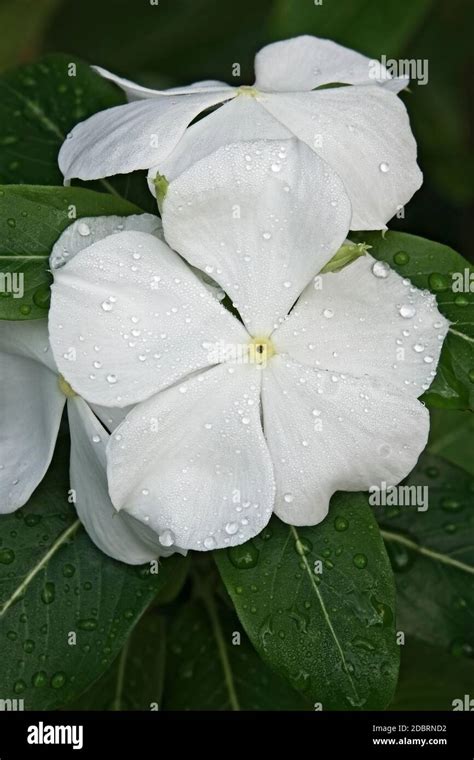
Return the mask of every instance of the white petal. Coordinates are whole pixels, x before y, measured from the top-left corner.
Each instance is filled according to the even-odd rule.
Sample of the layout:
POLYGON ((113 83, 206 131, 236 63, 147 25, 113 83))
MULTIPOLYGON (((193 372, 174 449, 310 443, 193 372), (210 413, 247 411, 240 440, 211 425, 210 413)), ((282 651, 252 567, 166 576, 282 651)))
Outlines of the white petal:
POLYGON ((388 90, 397 94, 409 86, 410 78, 406 75, 399 76, 386 79, 382 84, 383 87, 388 90))
POLYGON ((188 86, 171 88, 163 90, 158 90, 142 86, 132 82, 125 78, 120 77, 98 66, 91 67, 102 77, 118 85, 126 94, 129 100, 134 100, 148 98, 153 98, 159 95, 192 94, 198 92, 203 93, 221 91, 226 95, 235 89, 224 82, 213 80, 204 80, 188 86))
POLYGON ((272 339, 278 352, 286 353, 301 363, 317 368, 346 373, 356 377, 370 376, 386 382, 415 397, 420 396, 432 382, 449 322, 438 312, 435 296, 414 287, 386 265, 367 255, 358 259, 339 272, 323 274, 308 287, 295 306, 286 323, 273 334, 272 339))
POLYGON ((420 402, 388 384, 366 378, 353 378, 325 372, 318 372, 276 355, 263 373, 262 397, 265 435, 273 460, 277 490, 275 512, 286 522, 296 525, 314 525, 321 521, 327 513, 330 497, 336 490, 349 491, 367 490, 371 486, 394 485, 410 472, 427 442, 429 423, 428 411, 420 402))
POLYGON ((47 319, 12 321, 0 320, 0 352, 31 359, 45 366, 55 373, 57 372, 55 361, 49 343, 47 319))
POLYGON ((109 436, 85 402, 78 397, 68 400, 68 411, 71 439, 71 453, 70 482, 76 496, 76 509, 79 517, 91 539, 102 552, 115 559, 128 564, 136 565, 151 561, 161 555, 173 552, 161 547, 155 534, 130 516, 117 512, 111 503, 108 491, 106 468, 106 447, 109 436))
POLYGON ((185 385, 168 389, 135 408, 110 440, 107 454, 110 495, 116 508, 125 510, 152 527, 163 538, 170 537, 183 548, 203 550, 235 545, 244 542, 262 530, 271 516, 274 494, 272 467, 262 431, 260 419, 260 370, 254 365, 222 365, 190 379, 185 385))
POLYGON ((258 337, 268 334, 286 314, 307 283, 333 254, 345 238, 350 220, 350 205, 341 182, 312 151, 298 140, 238 143, 226 146, 194 165, 170 184, 163 206, 162 216, 165 236, 169 244, 195 266, 211 274, 231 298, 250 332, 258 337))
POLYGON ((102 424, 109 432, 113 432, 123 421, 133 407, 133 405, 121 408, 115 407, 106 407, 95 404, 90 404, 90 408, 93 410, 94 414, 98 417, 102 424))
POLYGON ((309 93, 283 93, 259 96, 259 101, 270 113, 321 156, 341 177, 351 200, 353 212, 351 226, 352 230, 383 229, 388 221, 412 196, 422 183, 422 175, 416 163, 416 144, 412 134, 406 110, 401 100, 386 88, 374 86, 358 86, 323 90, 309 93))
POLYGON ((51 269, 57 269, 73 258, 77 253, 109 235, 118 233, 127 230, 132 230, 146 232, 151 234, 162 240, 164 240, 161 220, 156 216, 146 213, 124 217, 112 215, 108 216, 84 217, 77 220, 67 227, 57 240, 52 249, 50 259, 51 269))
POLYGON ((206 157, 222 146, 235 142, 262 139, 287 139, 292 137, 291 133, 262 107, 255 98, 247 95, 241 95, 224 104, 189 127, 174 150, 161 165, 152 167, 149 172, 149 188, 155 195, 154 179, 157 173, 163 174, 170 181, 201 159, 206 157))
POLYGON ((51 344, 60 371, 78 394, 90 402, 106 406, 124 407, 147 398, 157 391, 181 379, 190 373, 218 362, 213 347, 223 341, 247 342, 249 337, 241 323, 227 311, 196 277, 182 259, 157 238, 143 232, 125 231, 101 240, 84 250, 63 267, 55 271, 49 320, 51 344))
POLYGON ((104 110, 75 126, 63 144, 59 153, 58 162, 65 179, 76 178, 88 180, 145 169, 164 160, 178 143, 188 125, 199 113, 233 96, 231 89, 228 94, 221 92, 195 93, 186 95, 158 96, 152 99, 142 100, 104 110))
POLYGON ((256 87, 261 90, 278 92, 307 91, 323 85, 336 83, 355 84, 373 84, 386 81, 390 76, 384 66, 380 63, 332 41, 311 36, 306 35, 273 43, 260 50, 255 59, 256 87))
MULTIPOLYGON (((16 355, 0 353, 0 417, 1 421, 0 434, 0 514, 10 513, 25 504, 44 476, 50 464, 56 441, 65 400, 65 396, 59 391, 57 375, 34 359, 16 355)), ((3 322, 0 326, 0 333, 3 333, 3 322)))

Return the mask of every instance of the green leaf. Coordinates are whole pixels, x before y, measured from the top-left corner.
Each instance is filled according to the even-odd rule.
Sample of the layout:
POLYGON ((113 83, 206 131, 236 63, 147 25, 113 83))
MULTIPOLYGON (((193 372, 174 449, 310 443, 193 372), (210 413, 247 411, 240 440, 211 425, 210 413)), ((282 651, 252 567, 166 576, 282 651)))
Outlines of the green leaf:
POLYGON ((401 649, 401 655, 400 678, 394 700, 390 706, 390 710, 416 711, 439 710, 452 710, 456 706, 455 699, 464 702, 464 694, 472 695, 472 686, 474 682, 474 663, 453 656, 440 649, 415 641, 409 641, 401 649))
POLYGON ((389 704, 396 684, 399 654, 395 639, 394 620, 395 589, 391 570, 376 523, 365 497, 360 494, 340 494, 333 498, 327 519, 313 528, 297 528, 286 525, 274 517, 267 528, 256 538, 239 547, 215 553, 217 564, 241 620, 253 644, 264 660, 314 703, 321 703, 324 710, 341 709, 379 709, 389 704))
POLYGON ((49 272, 49 257, 52 247, 63 230, 77 218, 86 216, 117 215, 126 216, 141 211, 130 203, 115 196, 79 188, 48 187, 21 185, 6 185, 0 188, 0 319, 18 320, 44 318, 49 308, 49 289, 52 278, 49 272), (19 275, 23 275, 23 297, 17 297, 21 292, 19 275))
POLYGON ((384 235, 379 232, 366 233, 362 232, 350 236, 359 242, 366 242, 372 246, 370 253, 377 259, 385 261, 402 276, 412 281, 418 288, 427 289, 436 295, 439 309, 451 323, 448 335, 444 343, 437 375, 429 391, 422 397, 427 405, 455 409, 474 408, 474 270, 462 256, 447 246, 405 233, 389 232, 384 235), (457 288, 462 286, 465 290, 459 293, 457 288))
POLYGON ((98 111, 123 103, 124 95, 115 87, 99 76, 87 65, 72 56, 60 55, 50 55, 35 63, 25 65, 5 73, 0 78, 0 182, 4 184, 15 183, 50 185, 62 185, 63 178, 57 164, 57 157, 59 148, 74 125, 98 111))
POLYGON ((276 38, 296 36, 302 34, 312 34, 320 37, 332 39, 369 55, 379 56, 383 53, 389 57, 401 52, 404 45, 422 23, 432 4, 432 0, 413 0, 401 10, 399 0, 385 0, 383 4, 375 0, 320 0, 316 2, 312 0, 277 0, 271 31, 276 38))
POLYGON ((0 517, 0 646, 2 653, 0 664, 0 680, 3 698, 23 698, 26 710, 46 710, 64 706, 79 695, 99 677, 113 661, 136 623, 155 596, 175 582, 175 575, 185 572, 186 559, 177 555, 161 561, 158 574, 150 573, 150 566, 134 567, 114 561, 96 549, 81 526, 72 505, 68 503, 68 446, 61 440, 50 470, 25 507, 12 514, 0 517))
POLYGON ((375 507, 395 574, 397 589, 397 627, 403 632, 458 656, 474 657, 474 547, 472 539, 474 522, 474 483, 473 476, 438 457, 425 454, 403 485, 410 487, 428 488, 426 492, 417 491, 419 504, 422 496, 428 494, 428 508, 424 512, 412 506, 375 507))
POLYGON ((164 705, 164 710, 296 710, 309 709, 309 704, 304 698, 264 664, 248 640, 234 611, 215 595, 209 587, 203 589, 202 583, 200 597, 178 608, 171 621, 168 639, 167 663, 164 705))
POLYGON ((430 453, 440 456, 474 476, 474 459, 473 455, 474 435, 474 416, 472 412, 450 411, 437 409, 431 411, 430 432, 428 447, 430 453))
POLYGON ((126 710, 156 710, 161 708, 165 667, 166 637, 165 619, 153 611, 144 615, 135 627, 113 665, 99 680, 68 708, 74 710, 93 710, 97 711, 126 710))

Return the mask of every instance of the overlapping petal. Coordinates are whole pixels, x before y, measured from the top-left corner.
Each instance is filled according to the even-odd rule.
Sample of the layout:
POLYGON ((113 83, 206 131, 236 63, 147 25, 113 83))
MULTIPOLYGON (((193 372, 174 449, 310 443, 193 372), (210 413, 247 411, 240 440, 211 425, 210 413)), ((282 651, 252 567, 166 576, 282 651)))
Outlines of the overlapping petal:
POLYGON ((292 133, 263 108, 255 96, 241 95, 227 102, 224 106, 216 109, 189 127, 171 154, 158 166, 151 167, 149 171, 149 185, 151 192, 155 195, 154 179, 158 172, 166 177, 170 182, 199 160, 208 156, 219 148, 235 142, 258 140, 263 138, 271 140, 285 140, 292 137, 292 133))
POLYGON ((126 94, 129 101, 148 98, 153 98, 159 95, 194 94, 195 93, 222 92, 224 96, 229 96, 229 91, 234 92, 235 88, 231 87, 227 83, 216 80, 207 80, 199 81, 190 85, 160 90, 143 86, 115 74, 99 66, 91 67, 101 76, 119 86, 126 94))
POLYGON ((326 517, 331 496, 336 490, 348 491, 367 490, 371 485, 396 484, 411 471, 427 441, 429 426, 428 410, 420 402, 387 383, 365 377, 359 378, 312 369, 282 356, 274 356, 263 374, 262 401, 265 436, 272 456, 277 490, 275 512, 284 521, 294 525, 315 525, 326 517))
POLYGON ((257 336, 269 334, 285 316, 307 283, 331 257, 345 238, 350 220, 350 204, 341 181, 311 150, 296 140, 281 141, 257 141, 226 146, 194 165, 170 184, 163 206, 163 226, 167 242, 193 265, 211 274, 231 298, 251 334, 257 336))
POLYGON ((233 96, 233 89, 229 93, 212 90, 208 92, 162 96, 133 102, 101 111, 75 126, 62 146, 58 158, 59 166, 66 180, 73 178, 89 180, 145 169, 164 160, 177 144, 190 122, 203 111, 233 96))
POLYGON ((279 92, 308 91, 326 84, 342 83, 354 85, 383 83, 391 78, 385 67, 363 55, 329 40, 306 35, 279 41, 266 46, 257 53, 255 60, 256 87, 261 90, 279 92))
POLYGON ((70 484, 76 495, 76 509, 79 517, 90 537, 102 552, 115 559, 133 565, 141 564, 173 552, 159 544, 157 535, 125 513, 118 513, 112 505, 108 491, 106 468, 106 447, 109 436, 98 420, 84 401, 77 396, 68 400, 68 413, 70 425, 71 443, 70 484))
POLYGON ((377 262, 370 254, 360 258, 339 272, 320 275, 304 292, 286 321, 272 336, 277 351, 288 355, 301 363, 314 368, 346 373, 359 378, 368 377, 378 379, 416 397, 420 396, 432 381, 449 324, 437 309, 435 297, 428 292, 417 289, 382 262, 377 262))
POLYGON ((353 217, 350 225, 353 230, 383 229, 390 218, 406 204, 422 183, 422 175, 416 163, 417 150, 405 107, 400 99, 383 87, 369 86, 342 87, 312 92, 266 94, 259 98, 259 103, 293 134, 312 148, 342 179, 352 204, 353 217))
POLYGON ((107 452, 110 495, 116 508, 129 513, 158 533, 162 544, 175 544, 187 549, 206 550, 239 544, 254 536, 267 524, 272 512, 274 496, 273 469, 260 423, 260 394, 261 372, 255 365, 228 365, 224 364, 192 377, 184 384, 163 391, 135 408, 110 439, 107 452))
POLYGON ((65 229, 52 248, 50 259, 51 270, 57 269, 69 261, 78 253, 98 241, 110 235, 129 230, 142 231, 153 235, 159 239, 163 240, 162 224, 160 218, 151 214, 145 213, 141 214, 135 214, 125 217, 113 215, 107 216, 83 217, 73 222, 65 229))
POLYGON ((59 388, 57 375, 49 368, 50 361, 45 322, 0 322, 0 514, 10 513, 25 504, 44 476, 52 458, 65 400, 59 388))
POLYGON ((55 271, 49 322, 51 344, 59 370, 68 380, 76 392, 90 402, 106 406, 124 407, 142 400, 193 372, 218 362, 213 347, 225 341, 245 344, 249 338, 243 326, 223 307, 183 261, 160 240, 144 232, 124 231, 100 240, 77 255, 66 265, 55 271))

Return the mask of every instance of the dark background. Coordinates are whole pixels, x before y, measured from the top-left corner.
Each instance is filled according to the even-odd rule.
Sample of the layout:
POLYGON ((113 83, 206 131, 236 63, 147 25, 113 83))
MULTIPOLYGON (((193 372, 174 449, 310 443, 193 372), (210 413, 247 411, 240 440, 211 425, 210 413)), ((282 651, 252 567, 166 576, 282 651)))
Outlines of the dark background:
POLYGON ((451 245, 473 261, 471 221, 474 202, 472 134, 474 73, 473 31, 474 3, 469 0, 324 0, 319 6, 312 0, 0 0, 0 28, 2 32, 0 69, 35 59, 48 51, 71 53, 140 82, 160 86, 190 83, 201 78, 216 78, 235 83, 253 83, 253 56, 259 48, 272 41, 304 33, 330 38, 373 57, 428 59, 429 83, 423 86, 415 83, 402 96, 408 108, 419 147, 419 160, 426 182, 405 210, 405 219, 392 221, 391 225, 451 245), (242 75, 240 80, 232 77, 232 65, 240 62, 242 75))

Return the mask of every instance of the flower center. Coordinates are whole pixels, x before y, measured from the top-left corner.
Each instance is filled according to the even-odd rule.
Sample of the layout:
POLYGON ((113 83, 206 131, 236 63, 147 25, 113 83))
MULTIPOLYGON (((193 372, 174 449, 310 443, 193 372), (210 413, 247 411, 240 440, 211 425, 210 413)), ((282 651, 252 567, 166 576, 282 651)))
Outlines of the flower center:
POLYGON ((255 87, 251 86, 240 86, 237 90, 237 95, 245 95, 249 97, 256 97, 259 93, 259 92, 255 87))
POLYGON ((265 365, 272 357, 276 352, 273 342, 269 338, 261 337, 254 337, 249 343, 249 348, 250 360, 255 363, 261 365, 265 365))
POLYGON ((68 398, 72 398, 77 396, 76 392, 72 388, 62 375, 58 375, 58 385, 61 392, 68 398))

